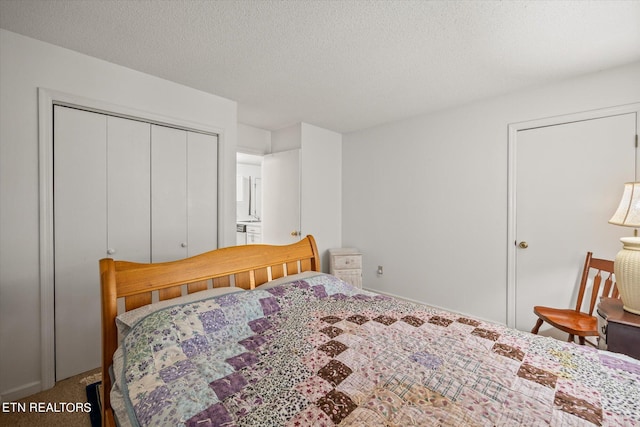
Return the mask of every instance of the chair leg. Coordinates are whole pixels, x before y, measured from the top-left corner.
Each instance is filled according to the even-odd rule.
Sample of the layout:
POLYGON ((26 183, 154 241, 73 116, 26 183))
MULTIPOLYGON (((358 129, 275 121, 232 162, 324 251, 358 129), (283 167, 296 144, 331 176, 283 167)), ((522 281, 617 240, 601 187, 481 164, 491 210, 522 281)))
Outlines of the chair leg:
POLYGON ((567 342, 572 342, 572 343, 574 342, 574 338, 575 338, 573 334, 569 334, 569 336, 567 342))
POLYGON ((585 345, 585 337, 581 336, 579 336, 579 344, 581 345, 585 345))
POLYGON ((536 325, 532 328, 531 333, 534 334, 538 334, 539 329, 543 323, 543 320, 539 318, 536 323, 536 325))

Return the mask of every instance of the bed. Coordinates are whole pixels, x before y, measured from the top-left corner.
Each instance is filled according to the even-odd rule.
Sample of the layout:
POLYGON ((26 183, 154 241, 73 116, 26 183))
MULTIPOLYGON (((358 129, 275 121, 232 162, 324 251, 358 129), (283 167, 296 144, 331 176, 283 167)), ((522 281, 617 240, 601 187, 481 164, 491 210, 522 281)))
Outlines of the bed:
POLYGON ((519 331, 497 324, 358 289, 320 270, 316 243, 311 235, 297 243, 285 246, 253 245, 225 248, 183 260, 158 264, 138 264, 108 259, 100 260, 103 306, 103 425, 127 425, 248 426, 406 426, 410 425, 467 426, 521 425, 584 426, 640 425, 640 362, 627 357, 519 331))

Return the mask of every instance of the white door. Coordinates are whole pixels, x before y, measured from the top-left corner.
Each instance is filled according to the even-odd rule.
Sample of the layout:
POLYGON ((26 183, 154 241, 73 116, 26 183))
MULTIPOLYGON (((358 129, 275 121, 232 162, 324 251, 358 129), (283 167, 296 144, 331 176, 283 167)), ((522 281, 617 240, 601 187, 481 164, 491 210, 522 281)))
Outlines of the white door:
POLYGON ((105 257, 141 262, 160 261, 181 258, 217 248, 217 137, 65 107, 55 106, 54 111, 54 208, 55 353, 56 381, 100 366, 101 328, 98 260, 105 257))
MULTIPOLYGON (((608 221, 618 205, 624 182, 633 181, 635 176, 636 151, 634 144, 636 129, 636 113, 625 114, 519 131, 517 135, 516 166, 516 261, 515 328, 528 331, 533 327, 536 319, 532 312, 533 305, 573 308, 575 304, 582 265, 587 251, 592 251, 596 257, 613 259, 620 248, 619 238, 628 232, 622 228, 610 225, 608 221)), ((548 327, 542 327, 541 334, 558 334, 548 327)), ((566 334, 556 336, 566 339, 566 334)))
POLYGON ((106 134, 107 122, 106 116, 69 108, 56 106, 54 110, 54 189, 55 311, 55 335, 56 381, 100 366, 101 332, 98 260, 106 256, 107 239, 106 228, 107 220, 106 177, 107 159, 105 155, 107 148, 106 134))
POLYGON ((151 159, 151 198, 152 202, 151 213, 151 253, 153 262, 162 262, 175 260, 187 257, 187 135, 185 131, 161 126, 153 125, 152 130, 151 159))
POLYGON ((144 263, 150 262, 150 151, 150 127, 148 123, 115 117, 107 116, 107 202, 107 249, 103 256, 118 259, 144 263))
POLYGON ((191 132, 187 132, 187 165, 187 211, 188 215, 187 222, 187 256, 192 256, 218 248, 217 225, 218 221, 217 188, 217 164, 218 140, 217 136, 191 132))
POLYGON ((151 160, 151 254, 152 262, 170 261, 196 255, 217 248, 217 141, 217 136, 152 125, 151 160))
POLYGON ((293 243, 301 239, 301 210, 300 205, 301 199, 300 188, 300 149, 292 150, 265 155, 263 161, 262 179, 263 193, 263 214, 262 221, 263 243, 280 245, 293 243))

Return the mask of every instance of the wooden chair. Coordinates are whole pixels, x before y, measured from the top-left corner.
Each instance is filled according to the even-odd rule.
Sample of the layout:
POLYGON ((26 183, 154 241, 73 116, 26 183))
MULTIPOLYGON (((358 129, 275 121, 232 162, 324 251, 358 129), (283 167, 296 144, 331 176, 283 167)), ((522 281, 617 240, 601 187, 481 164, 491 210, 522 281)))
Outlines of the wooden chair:
POLYGON ((579 343, 584 346, 585 342, 595 345, 584 338, 590 336, 598 336, 597 325, 597 318, 592 315, 599 296, 603 297, 620 298, 613 275, 614 262, 609 260, 593 258, 592 253, 588 251, 585 262, 575 309, 563 309, 540 306, 534 306, 533 311, 539 318, 530 333, 537 334, 541 325, 546 322, 556 328, 569 334, 568 342, 574 342, 575 335, 579 337, 579 343), (592 270, 597 270, 594 278, 588 312, 582 312, 581 309, 589 275, 592 270), (603 287, 601 286, 603 273, 606 277, 603 287))

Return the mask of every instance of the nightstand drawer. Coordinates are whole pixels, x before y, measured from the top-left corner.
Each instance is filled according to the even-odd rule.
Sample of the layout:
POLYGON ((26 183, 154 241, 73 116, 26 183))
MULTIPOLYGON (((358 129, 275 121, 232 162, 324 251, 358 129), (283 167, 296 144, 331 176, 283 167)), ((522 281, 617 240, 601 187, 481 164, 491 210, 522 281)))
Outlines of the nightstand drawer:
POLYGON ((330 274, 334 275, 346 282, 358 288, 362 288, 362 255, 359 250, 352 248, 338 248, 329 250, 330 258, 330 274))
POLYGON ((247 225, 246 228, 246 232, 249 233, 259 234, 261 233, 262 227, 259 225, 247 225))
POLYGON ((355 287, 360 288, 362 287, 362 275, 361 270, 357 269, 347 269, 343 270, 334 270, 333 275, 350 284, 355 287))
POLYGON ((362 269, 362 264, 361 259, 363 258, 359 255, 341 255, 339 256, 335 256, 333 260, 333 267, 336 269, 362 269))

